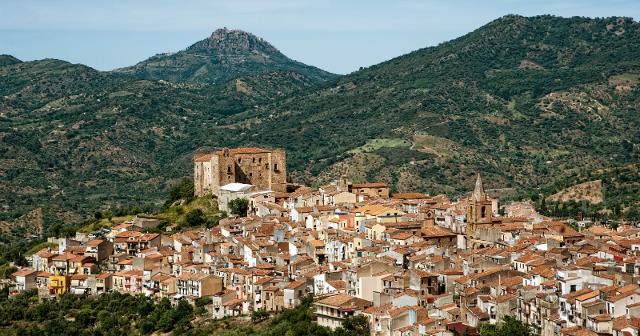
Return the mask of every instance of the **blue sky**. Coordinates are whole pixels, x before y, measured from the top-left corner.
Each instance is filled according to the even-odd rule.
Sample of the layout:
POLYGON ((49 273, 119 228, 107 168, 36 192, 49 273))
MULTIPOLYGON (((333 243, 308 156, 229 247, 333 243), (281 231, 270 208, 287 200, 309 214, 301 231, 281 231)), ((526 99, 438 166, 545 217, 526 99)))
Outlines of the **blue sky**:
POLYGON ((0 5, 0 53, 10 54, 24 60, 55 58, 88 65, 101 70, 107 70, 134 64, 156 53, 180 50, 210 35, 213 30, 224 27, 246 30, 266 39, 291 58, 337 73, 347 73, 426 46, 431 46, 467 33, 494 19, 507 14, 535 15, 544 14, 597 17, 616 16, 640 17, 640 4, 638 0, 536 0, 487 0, 465 1, 391 0, 387 1, 367 0, 318 1, 296 0, 242 0, 226 1, 204 0, 112 0, 108 1, 80 0, 1 0, 0 5))

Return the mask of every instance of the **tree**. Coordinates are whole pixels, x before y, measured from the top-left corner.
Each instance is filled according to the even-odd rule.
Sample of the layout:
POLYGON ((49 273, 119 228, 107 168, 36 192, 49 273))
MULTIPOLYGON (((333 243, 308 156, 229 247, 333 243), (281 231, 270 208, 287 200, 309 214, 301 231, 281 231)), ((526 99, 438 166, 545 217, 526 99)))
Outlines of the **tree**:
POLYGON ((212 303, 212 298, 210 297, 200 297, 195 300, 195 303, 196 307, 202 307, 212 303))
POLYGON ((206 223, 206 219, 204 213, 201 209, 193 209, 186 214, 185 219, 185 224, 190 227, 202 225, 202 224, 206 223))
POLYGON ((522 322, 511 316, 506 316, 501 324, 497 325, 486 324, 482 324, 477 328, 481 336, 527 336, 531 335, 531 331, 529 327, 522 322))
POLYGON ((530 328, 522 322, 511 316, 507 316, 504 318, 504 322, 499 328, 499 336, 527 336, 531 334, 530 328))
POLYGON ((342 323, 342 328, 346 331, 346 335, 365 336, 370 335, 370 328, 368 319, 363 315, 357 315, 359 316, 354 316, 346 318, 342 323))
POLYGON ((169 193, 169 198, 166 203, 169 205, 177 200, 185 199, 188 204, 194 197, 194 187, 193 180, 188 178, 183 178, 182 180, 170 188, 169 193))
POLYGON ((228 203, 228 206, 232 214, 235 214, 244 217, 247 215, 249 201, 245 198, 240 198, 232 200, 228 203))
POLYGON ((18 268, 14 266, 8 265, 10 264, 0 265, 0 278, 4 279, 9 278, 10 275, 15 272, 18 271, 18 268))
POLYGON ((640 207, 636 206, 631 206, 627 212, 626 217, 628 220, 635 221, 640 221, 640 207))
POLYGON ((268 317, 268 313, 263 309, 257 309, 252 312, 251 320, 254 322, 262 321, 268 317))

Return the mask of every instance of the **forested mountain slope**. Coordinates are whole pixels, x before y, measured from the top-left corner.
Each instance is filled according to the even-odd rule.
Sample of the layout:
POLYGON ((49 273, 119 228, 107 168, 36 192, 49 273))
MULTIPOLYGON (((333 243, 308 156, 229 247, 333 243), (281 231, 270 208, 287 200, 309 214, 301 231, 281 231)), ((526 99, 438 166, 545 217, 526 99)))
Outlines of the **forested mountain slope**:
MULTIPOLYGON (((232 31, 197 43, 183 52, 161 56, 120 71, 103 72, 57 60, 22 62, 10 56, 0 56, 0 220, 8 220, 44 206, 45 223, 55 220, 76 220, 100 208, 158 202, 162 190, 176 178, 191 175, 193 153, 213 147, 248 145, 285 147, 292 179, 306 183, 321 183, 347 171, 354 180, 380 180, 390 182, 395 190, 412 190, 459 195, 470 189, 474 173, 481 172, 490 188, 513 187, 520 192, 557 192, 568 176, 575 183, 586 182, 591 171, 606 171, 639 162, 640 124, 640 25, 627 17, 603 19, 505 16, 455 40, 425 48, 340 78, 283 58, 266 43, 248 34, 232 31), (214 54, 237 49, 252 51, 240 61, 194 63, 189 50, 215 50, 214 54)), ((639 199, 614 196, 638 181, 616 181, 612 188, 603 178, 606 205, 608 194, 628 205, 639 199)))
POLYGON ((235 116, 229 124, 241 123, 249 129, 242 141, 271 144, 288 148, 290 163, 298 169, 298 179, 310 181, 319 173, 323 181, 344 171, 346 162, 351 165, 349 172, 355 178, 390 181, 400 190, 420 189, 425 191, 458 193, 469 190, 473 174, 482 171, 491 187, 514 187, 528 189, 551 184, 579 171, 590 171, 639 161, 640 119, 638 109, 640 105, 640 25, 631 19, 619 18, 596 19, 543 16, 530 18, 512 15, 498 19, 465 36, 433 47, 422 49, 341 78, 334 85, 235 116))

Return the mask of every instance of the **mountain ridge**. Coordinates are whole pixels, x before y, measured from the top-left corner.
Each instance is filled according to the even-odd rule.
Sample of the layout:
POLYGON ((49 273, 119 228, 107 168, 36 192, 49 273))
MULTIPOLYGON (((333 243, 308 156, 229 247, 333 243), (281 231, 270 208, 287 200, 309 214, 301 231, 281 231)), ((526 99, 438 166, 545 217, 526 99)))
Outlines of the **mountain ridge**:
POLYGON ((402 166, 383 164, 376 168, 374 164, 360 174, 361 179, 381 179, 406 189, 413 185, 425 190, 460 192, 464 185, 450 189, 456 180, 464 181, 460 174, 472 176, 476 170, 486 172, 495 184, 525 188, 546 183, 550 170, 543 162, 567 160, 567 169, 587 168, 585 157, 593 158, 593 168, 608 165, 604 157, 614 155, 616 164, 624 164, 630 157, 619 150, 626 145, 633 158, 637 157, 638 135, 634 134, 639 118, 628 109, 637 103, 637 75, 640 70, 636 57, 640 56, 638 23, 629 18, 616 17, 603 19, 563 18, 550 16, 526 17, 511 15, 495 20, 473 32, 434 47, 424 48, 340 78, 333 86, 234 116, 229 122, 240 123, 259 136, 237 140, 241 142, 274 143, 290 150, 289 158, 297 167, 308 161, 313 169, 298 175, 303 181, 312 182, 312 177, 320 174, 325 182, 340 175, 344 160, 375 162, 397 162, 399 156, 391 154, 396 150, 404 152, 402 166), (347 153, 373 139, 395 139, 412 142, 419 150, 384 147, 389 153, 333 154, 347 153), (430 154, 434 169, 423 167, 418 172, 412 162, 424 160, 430 154), (312 152, 302 150, 310 137, 325 146, 312 152), (522 168, 527 174, 518 173, 505 162, 529 161, 522 168), (629 77, 626 88, 619 90, 620 77, 629 77), (436 144, 424 147, 421 143, 426 136, 436 144), (534 128, 547 137, 542 140, 532 133, 534 128), (275 115, 264 119, 264 111, 278 111, 275 115), (434 167, 448 167, 453 174, 434 167), (586 150, 580 141, 593 146, 586 150), (589 134, 585 141, 579 134, 589 134), (349 122, 349 128, 338 126, 349 122), (391 167, 402 168, 394 172, 391 167))

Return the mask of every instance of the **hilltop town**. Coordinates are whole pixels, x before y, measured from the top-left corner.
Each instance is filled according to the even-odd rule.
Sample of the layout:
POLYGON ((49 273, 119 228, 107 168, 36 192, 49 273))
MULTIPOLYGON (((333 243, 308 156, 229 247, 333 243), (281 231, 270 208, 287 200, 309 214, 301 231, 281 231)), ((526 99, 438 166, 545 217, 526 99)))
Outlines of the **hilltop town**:
POLYGON ((32 290, 42 300, 54 300, 65 295, 92 296, 113 292, 141 295, 157 300, 167 299, 174 305, 184 301, 194 304, 207 297, 207 314, 213 319, 244 317, 260 312, 270 315, 297 307, 310 296, 318 325, 334 329, 356 315, 368 320, 370 335, 478 335, 481 325, 498 324, 512 316, 540 335, 637 335, 640 328, 640 263, 636 256, 640 248, 640 229, 627 224, 614 228, 575 221, 558 221, 541 215, 528 203, 501 204, 485 190, 481 174, 468 177, 475 180, 474 188, 459 199, 408 191, 392 192, 385 182, 352 183, 346 176, 316 189, 287 182, 286 153, 281 149, 231 148, 194 156, 194 196, 215 198, 220 211, 232 213, 230 206, 239 203, 243 213, 223 218, 215 227, 180 229, 170 225, 158 233, 159 219, 141 216, 89 234, 77 232, 75 237, 49 238, 49 246, 27 256, 28 264, 0 283, 13 296, 32 290))

